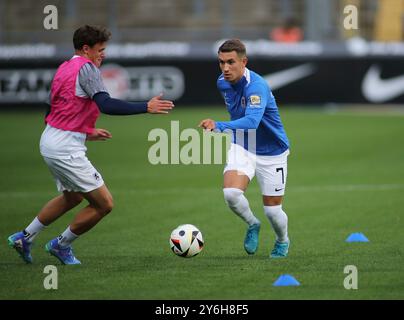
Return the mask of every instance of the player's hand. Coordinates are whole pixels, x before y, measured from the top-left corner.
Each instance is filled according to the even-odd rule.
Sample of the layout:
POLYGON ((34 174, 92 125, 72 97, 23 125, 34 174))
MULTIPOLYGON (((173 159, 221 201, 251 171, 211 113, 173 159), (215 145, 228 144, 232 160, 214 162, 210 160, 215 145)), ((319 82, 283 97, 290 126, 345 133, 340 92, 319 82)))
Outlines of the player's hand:
POLYGON ((147 106, 147 112, 150 113, 156 114, 157 113, 168 114, 174 107, 174 105, 172 101, 166 100, 160 100, 163 95, 162 93, 157 96, 153 97, 152 99, 148 101, 147 106))
POLYGON ((202 120, 198 126, 198 127, 202 127, 204 129, 208 131, 211 131, 215 129, 216 128, 216 124, 214 120, 210 119, 205 119, 203 120, 202 120))
POLYGON ((87 136, 86 140, 93 141, 104 141, 108 139, 112 138, 112 134, 108 131, 104 129, 94 129, 93 133, 91 134, 87 134, 87 136))

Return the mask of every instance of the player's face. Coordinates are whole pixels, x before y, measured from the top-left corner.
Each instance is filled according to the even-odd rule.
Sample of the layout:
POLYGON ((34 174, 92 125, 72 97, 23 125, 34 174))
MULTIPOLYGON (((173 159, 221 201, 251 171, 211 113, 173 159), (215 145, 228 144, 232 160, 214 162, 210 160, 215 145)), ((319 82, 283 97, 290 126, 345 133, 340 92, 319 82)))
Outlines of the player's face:
POLYGON ((247 57, 240 57, 235 50, 230 52, 219 52, 218 56, 220 68, 224 76, 225 80, 231 83, 235 83, 241 79, 244 74, 246 63, 247 65, 247 57))
POLYGON ((91 47, 87 45, 83 45, 83 50, 86 57, 90 60, 98 67, 100 67, 105 56, 106 42, 101 42, 103 43, 98 43, 91 47))

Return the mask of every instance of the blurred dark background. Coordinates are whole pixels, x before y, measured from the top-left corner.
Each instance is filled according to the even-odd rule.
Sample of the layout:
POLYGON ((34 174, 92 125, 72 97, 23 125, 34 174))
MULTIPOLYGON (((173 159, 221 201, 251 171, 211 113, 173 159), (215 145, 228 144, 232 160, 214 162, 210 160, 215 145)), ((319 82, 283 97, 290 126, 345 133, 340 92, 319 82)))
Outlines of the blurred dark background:
POLYGON ((102 68, 104 78, 111 95, 130 100, 145 100, 162 90, 171 99, 189 105, 217 104, 222 102, 216 91, 215 84, 219 71, 216 59, 217 46, 226 38, 238 38, 246 42, 249 59, 248 67, 264 76, 267 80, 279 102, 285 105, 364 104, 400 104, 404 102, 404 84, 401 79, 404 74, 404 59, 403 26, 404 0, 153 0, 84 0, 33 1, 29 0, 0 0, 0 109, 22 105, 34 106, 43 103, 47 97, 51 80, 56 66, 73 55, 72 38, 74 30, 84 24, 106 25, 113 33, 107 52, 107 58, 102 68), (44 22, 50 14, 43 9, 49 4, 57 8, 57 29, 46 29, 44 22), (397 80, 394 84, 386 82, 390 79, 397 80))

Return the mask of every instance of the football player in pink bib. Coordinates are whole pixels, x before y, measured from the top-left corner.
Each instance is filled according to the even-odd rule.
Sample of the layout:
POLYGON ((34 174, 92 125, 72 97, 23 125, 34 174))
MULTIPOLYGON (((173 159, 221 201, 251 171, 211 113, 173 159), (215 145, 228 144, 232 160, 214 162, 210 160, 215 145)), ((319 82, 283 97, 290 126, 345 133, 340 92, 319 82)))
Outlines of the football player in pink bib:
POLYGON ((104 182, 102 176, 91 163, 86 156, 86 141, 108 140, 113 136, 109 131, 95 127, 100 112, 113 115, 126 115, 146 113, 167 114, 174 106, 173 102, 161 99, 162 95, 155 96, 147 102, 139 102, 133 103, 111 98, 104 85, 99 68, 105 56, 105 50, 111 34, 106 28, 85 25, 76 30, 73 37, 75 53, 71 59, 61 64, 57 70, 51 85, 50 104, 50 109, 45 119, 46 127, 41 137, 40 144, 40 151, 56 183, 58 191, 62 193, 48 202, 40 211, 34 219, 25 229, 10 236, 7 241, 19 254, 26 263, 32 263, 31 249, 34 240, 41 231, 65 213, 79 205, 85 199, 89 204, 79 211, 65 231, 47 243, 45 249, 64 264, 81 264, 72 251, 72 242, 93 227, 113 209, 113 197, 104 182))

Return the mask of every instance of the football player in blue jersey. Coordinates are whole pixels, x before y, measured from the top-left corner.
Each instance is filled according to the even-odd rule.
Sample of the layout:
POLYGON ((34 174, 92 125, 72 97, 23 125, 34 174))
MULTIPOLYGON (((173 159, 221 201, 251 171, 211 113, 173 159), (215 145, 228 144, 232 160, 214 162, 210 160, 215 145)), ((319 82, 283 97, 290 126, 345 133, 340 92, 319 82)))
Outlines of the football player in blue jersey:
POLYGON ((264 210, 276 234, 275 244, 270 254, 272 258, 287 257, 290 243, 288 236, 288 218, 282 207, 282 201, 285 190, 287 174, 287 159, 289 152, 289 142, 283 126, 275 99, 267 83, 261 76, 247 68, 246 46, 238 39, 232 39, 224 42, 218 49, 218 57, 220 68, 222 72, 217 81, 217 86, 225 101, 230 117, 230 121, 215 121, 211 119, 205 119, 200 122, 199 126, 206 130, 220 132, 231 131, 233 136, 232 143, 227 156, 227 163, 224 169, 224 184, 223 191, 225 200, 231 210, 244 220, 248 225, 244 243, 244 248, 248 254, 254 254, 258 247, 258 238, 261 224, 250 208, 249 203, 244 194, 251 180, 256 175, 262 193, 264 210))

